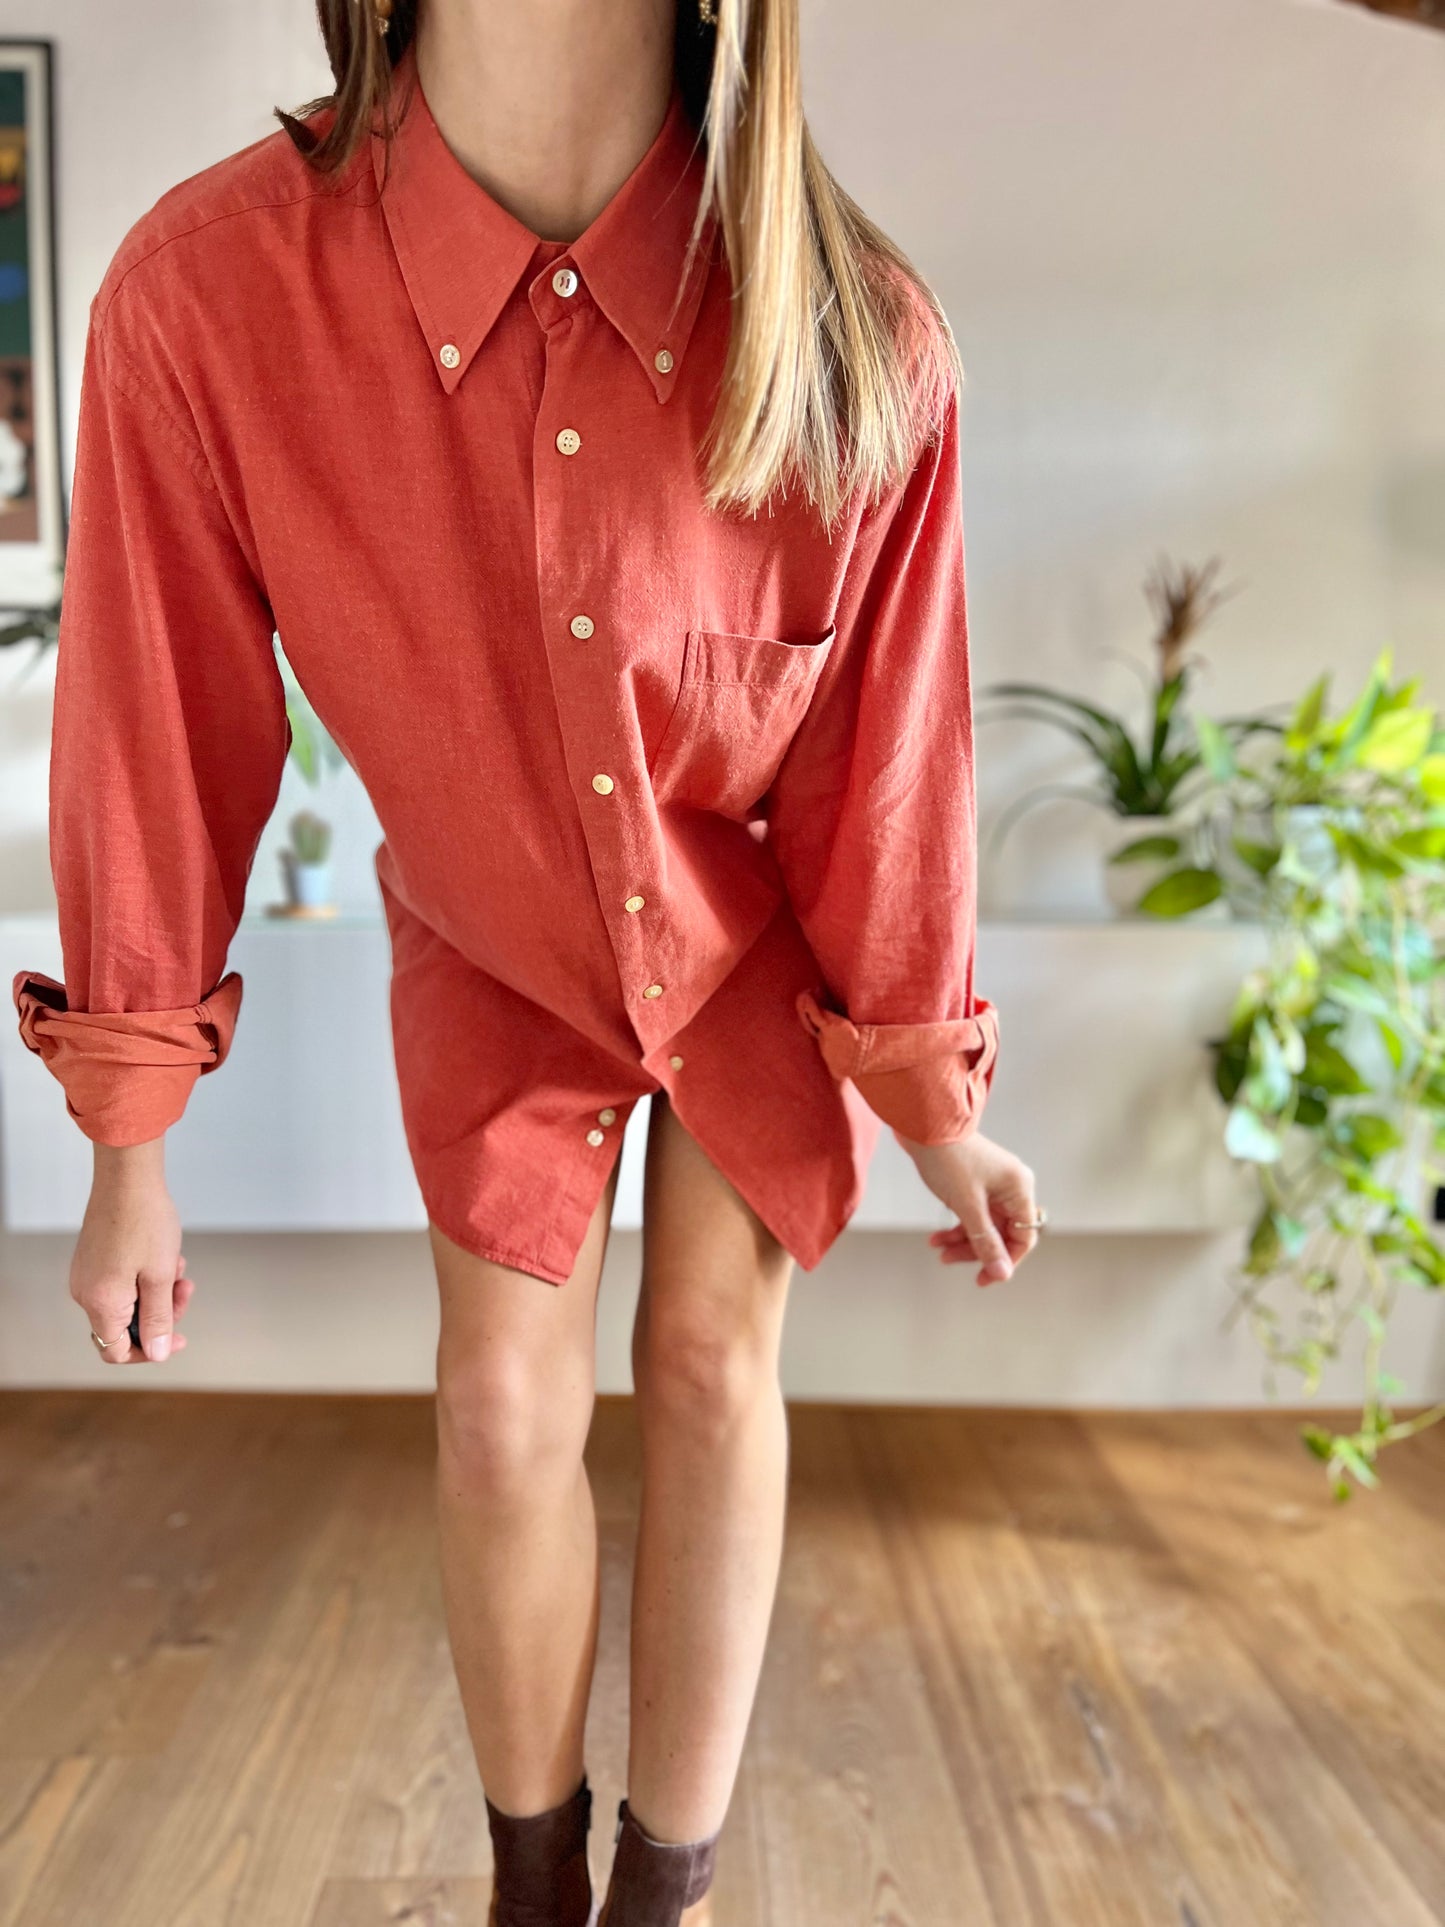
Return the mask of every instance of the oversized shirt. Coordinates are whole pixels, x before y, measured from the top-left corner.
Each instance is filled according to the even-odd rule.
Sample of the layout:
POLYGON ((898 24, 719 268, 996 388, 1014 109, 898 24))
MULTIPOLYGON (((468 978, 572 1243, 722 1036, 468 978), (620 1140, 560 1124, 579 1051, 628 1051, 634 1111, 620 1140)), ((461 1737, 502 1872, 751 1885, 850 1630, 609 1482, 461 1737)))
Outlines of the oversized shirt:
POLYGON ((13 985, 23 1038, 64 1084, 70 1115, 92 1140, 120 1146, 158 1138, 230 1049, 242 984, 225 965, 261 832, 275 804, 291 737, 274 638, 373 802, 384 834, 374 862, 392 947, 391 1024, 403 1124, 428 1215, 461 1246, 558 1284, 567 1280, 638 1098, 662 1090, 701 1147, 805 1268, 813 1267, 854 1211, 881 1120, 915 1140, 954 1140, 975 1128, 996 1061, 997 1019, 974 987, 975 820, 956 393, 899 484, 828 529, 796 492, 757 515, 707 510, 699 444, 721 393, 732 291, 716 221, 683 279, 703 160, 679 90, 644 158, 578 240, 540 239, 473 180, 437 129, 408 51, 392 74, 393 150, 373 131, 338 177, 314 172, 282 129, 180 183, 132 225, 90 306, 58 658, 51 773, 51 848, 65 981, 22 971, 13 985))

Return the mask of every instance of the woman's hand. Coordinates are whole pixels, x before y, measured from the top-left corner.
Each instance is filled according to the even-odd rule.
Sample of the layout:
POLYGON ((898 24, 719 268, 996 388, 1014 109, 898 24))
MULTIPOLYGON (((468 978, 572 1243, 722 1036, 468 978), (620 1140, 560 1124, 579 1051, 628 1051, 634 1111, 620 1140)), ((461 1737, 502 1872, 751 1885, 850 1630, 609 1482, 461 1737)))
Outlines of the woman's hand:
POLYGON ((1033 1171, 1013 1154, 976 1131, 961 1140, 943 1144, 920 1144, 895 1131, 896 1140, 909 1152, 925 1184, 959 1219, 955 1227, 931 1233, 929 1242, 940 1249, 942 1263, 978 1262, 977 1284, 984 1286, 1007 1279, 1037 1243, 1038 1232, 1026 1222, 1037 1217, 1033 1171))
POLYGON ((180 1222, 164 1181, 163 1138, 148 1144, 122 1148, 96 1144, 92 1190, 71 1267, 70 1292, 87 1316, 92 1332, 108 1344, 100 1356, 109 1364, 160 1362, 186 1345, 186 1338, 174 1328, 195 1287, 184 1273, 180 1222), (142 1349, 135 1347, 127 1329, 139 1296, 142 1349))

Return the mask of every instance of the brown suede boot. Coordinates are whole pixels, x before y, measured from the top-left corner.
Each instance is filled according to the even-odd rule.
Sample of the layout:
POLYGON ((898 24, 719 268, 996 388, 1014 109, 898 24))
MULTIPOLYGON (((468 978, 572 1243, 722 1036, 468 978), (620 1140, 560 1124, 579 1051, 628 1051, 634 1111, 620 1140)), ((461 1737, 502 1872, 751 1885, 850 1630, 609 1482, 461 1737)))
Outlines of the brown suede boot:
POLYGON ((655 1840, 639 1826, 625 1798, 619 1804, 616 1837, 617 1845, 605 1903, 597 1927, 680 1927, 686 1909, 696 1906, 708 1893, 714 1874, 718 1833, 693 1842, 677 1844, 655 1840))
POLYGON ((501 1811, 487 1798, 486 1807, 493 1848, 494 1874, 488 1927, 595 1927, 587 1850, 592 1795, 586 1774, 574 1795, 557 1807, 533 1816, 512 1816, 501 1811))

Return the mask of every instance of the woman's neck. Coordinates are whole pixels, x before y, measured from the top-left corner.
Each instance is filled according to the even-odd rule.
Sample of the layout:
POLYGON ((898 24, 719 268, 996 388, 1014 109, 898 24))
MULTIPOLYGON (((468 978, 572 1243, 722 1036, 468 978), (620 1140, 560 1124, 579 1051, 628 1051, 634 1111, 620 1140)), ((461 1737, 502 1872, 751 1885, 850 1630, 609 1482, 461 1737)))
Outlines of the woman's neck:
POLYGON ((466 170, 504 207, 542 238, 571 242, 579 236, 617 191, 647 150, 663 121, 673 85, 674 0, 426 0, 420 11, 415 50, 419 80, 440 133, 466 170))

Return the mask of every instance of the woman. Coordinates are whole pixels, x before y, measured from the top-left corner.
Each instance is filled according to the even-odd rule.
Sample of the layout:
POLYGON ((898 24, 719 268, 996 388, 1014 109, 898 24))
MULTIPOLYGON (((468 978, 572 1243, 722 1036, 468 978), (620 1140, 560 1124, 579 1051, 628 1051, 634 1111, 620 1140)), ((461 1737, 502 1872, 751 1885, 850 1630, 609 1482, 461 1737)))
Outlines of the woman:
POLYGON ((496 1923, 580 1927, 594 1918, 582 1736, 597 1632, 597 1543, 583 1451, 592 1405, 595 1305, 625 1117, 649 1094, 643 1288, 633 1347, 645 1476, 633 1604, 630 1774, 603 1920, 613 1927, 701 1920, 762 1657, 782 1542, 787 1438, 776 1360, 792 1264, 815 1265, 849 1218, 883 1121, 959 1223, 933 1237, 944 1262, 977 1261, 981 1284, 1005 1278, 1036 1241, 1032 1174, 977 1129, 997 1047, 993 1009, 973 991, 974 824, 954 345, 932 296, 822 167, 801 118, 795 1, 555 0, 321 1, 336 94, 165 195, 127 234, 91 307, 53 738, 52 833, 66 979, 16 978, 22 1034, 61 1080, 96 1166, 71 1284, 108 1363, 164 1360, 192 1291, 163 1174, 164 1132, 229 1049, 241 987, 224 962, 290 742, 272 632, 370 793, 386 835, 375 860, 392 942, 395 1067, 439 1278, 439 1512, 448 1627, 494 1841, 496 1923))

